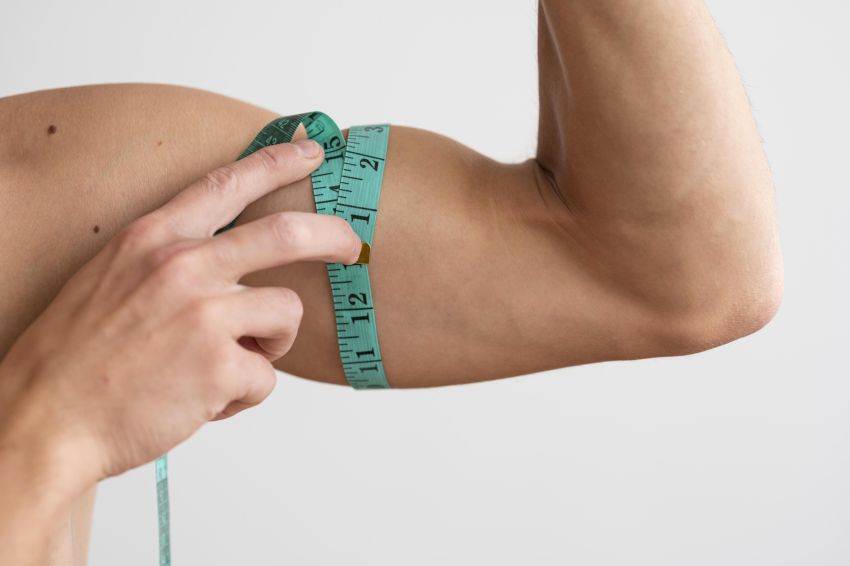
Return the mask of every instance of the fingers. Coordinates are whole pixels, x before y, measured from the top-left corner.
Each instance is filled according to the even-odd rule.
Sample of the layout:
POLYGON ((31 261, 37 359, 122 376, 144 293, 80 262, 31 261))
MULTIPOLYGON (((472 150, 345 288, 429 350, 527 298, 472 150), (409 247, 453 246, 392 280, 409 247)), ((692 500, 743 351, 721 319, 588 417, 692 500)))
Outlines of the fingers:
POLYGON ((303 314, 303 306, 299 297, 293 290, 283 287, 244 287, 243 289, 216 299, 222 303, 221 311, 231 337, 255 337, 257 345, 263 350, 257 351, 272 362, 287 353, 294 342, 303 314))
POLYGON ((296 211, 284 211, 258 219, 223 233, 207 241, 193 252, 203 256, 213 272, 235 282, 248 273, 280 265, 301 261, 320 261, 352 264, 357 260, 361 250, 361 239, 345 219, 329 214, 320 214, 296 211))
POLYGON ((276 189, 304 178, 322 164, 323 150, 319 144, 312 140, 299 140, 298 142, 277 144, 265 147, 240 160, 215 169, 179 193, 159 209, 164 219, 182 234, 191 237, 211 237, 215 231, 230 222, 252 202, 276 189), (316 152, 312 156, 302 153, 301 148, 311 148, 316 152))
POLYGON ((245 351, 243 360, 240 365, 240 372, 229 377, 233 382, 233 392, 232 399, 219 414, 211 420, 218 420, 229 417, 245 409, 255 406, 265 400, 273 391, 277 381, 276 371, 269 361, 254 353, 245 351))
POLYGON ((276 375, 271 362, 286 354, 294 342, 303 312, 301 301, 295 292, 290 289, 281 287, 244 287, 243 289, 217 299, 220 304, 229 332, 244 348, 238 371, 226 377, 232 387, 228 387, 231 400, 227 405, 213 420, 226 418, 262 402, 272 391, 276 383, 276 375))

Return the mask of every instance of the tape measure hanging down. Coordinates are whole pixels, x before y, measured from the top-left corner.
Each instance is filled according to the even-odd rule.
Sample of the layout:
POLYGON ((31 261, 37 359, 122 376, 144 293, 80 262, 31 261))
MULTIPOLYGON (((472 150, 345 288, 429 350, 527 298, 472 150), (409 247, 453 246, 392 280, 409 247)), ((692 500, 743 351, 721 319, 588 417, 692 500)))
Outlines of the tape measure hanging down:
MULTIPOLYGON (((333 298, 340 355, 347 381, 355 389, 389 388, 382 361, 377 335, 377 329, 368 270, 368 255, 372 246, 388 143, 390 124, 376 124, 350 127, 347 143, 335 122, 321 111, 278 117, 266 125, 237 159, 241 159, 264 147, 291 141, 299 125, 303 124, 309 138, 323 145, 325 161, 311 175, 316 213, 333 214, 346 219, 364 243, 365 252, 359 260, 365 262, 349 265, 334 262, 326 264, 333 298)), ((160 566, 171 566, 167 454, 155 461, 156 476, 160 566)), ((215 235, 235 227, 239 215, 231 223, 215 232, 215 235)))

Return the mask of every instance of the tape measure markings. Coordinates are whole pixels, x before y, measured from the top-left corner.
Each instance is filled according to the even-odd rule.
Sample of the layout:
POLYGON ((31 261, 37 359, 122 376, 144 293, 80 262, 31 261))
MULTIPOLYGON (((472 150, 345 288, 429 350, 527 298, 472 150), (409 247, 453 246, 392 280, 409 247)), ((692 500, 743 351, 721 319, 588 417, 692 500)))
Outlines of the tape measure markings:
MULTIPOLYGON (((372 246, 384 167, 386 160, 390 123, 349 127, 348 143, 331 117, 318 111, 276 118, 266 125, 237 159, 241 159, 264 147, 291 141, 299 125, 303 124, 308 137, 322 144, 325 153, 322 165, 311 173, 314 201, 317 213, 337 215, 347 220, 362 241, 372 246)), ((367 264, 326 263, 335 313, 338 345, 346 379, 354 389, 390 388, 383 366, 379 345, 367 264)), ((171 566, 170 525, 167 454, 157 459, 155 463, 158 517, 159 557, 160 566, 171 566)), ((214 236, 236 226, 240 213, 230 224, 216 231, 214 236)))

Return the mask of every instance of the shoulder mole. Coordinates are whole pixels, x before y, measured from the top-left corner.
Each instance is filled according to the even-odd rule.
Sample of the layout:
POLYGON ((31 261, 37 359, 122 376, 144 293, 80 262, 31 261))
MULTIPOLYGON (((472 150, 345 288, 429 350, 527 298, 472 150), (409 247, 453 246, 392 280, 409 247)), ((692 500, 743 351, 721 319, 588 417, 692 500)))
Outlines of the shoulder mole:
POLYGON ((100 229, 99 225, 94 225, 93 230, 93 231, 95 234, 99 233, 100 229))
POLYGON ((57 132, 57 128, 55 125, 51 124, 47 129, 47 131, 48 135, 52 135, 56 133, 57 132))

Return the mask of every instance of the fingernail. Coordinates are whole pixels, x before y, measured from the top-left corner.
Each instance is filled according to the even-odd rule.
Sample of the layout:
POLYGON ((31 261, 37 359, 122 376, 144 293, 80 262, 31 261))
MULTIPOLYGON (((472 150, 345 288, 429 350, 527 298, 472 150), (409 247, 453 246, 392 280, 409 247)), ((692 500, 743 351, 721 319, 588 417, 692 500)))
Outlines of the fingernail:
POLYGON ((370 249, 370 245, 366 242, 362 242, 360 254, 355 263, 365 264, 369 264, 370 249))
POLYGON ((303 157, 314 157, 318 155, 320 150, 320 146, 316 141, 309 139, 302 139, 297 141, 293 143, 297 148, 303 157))

